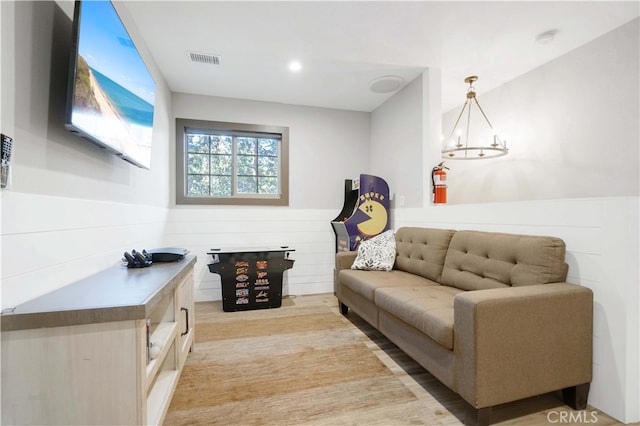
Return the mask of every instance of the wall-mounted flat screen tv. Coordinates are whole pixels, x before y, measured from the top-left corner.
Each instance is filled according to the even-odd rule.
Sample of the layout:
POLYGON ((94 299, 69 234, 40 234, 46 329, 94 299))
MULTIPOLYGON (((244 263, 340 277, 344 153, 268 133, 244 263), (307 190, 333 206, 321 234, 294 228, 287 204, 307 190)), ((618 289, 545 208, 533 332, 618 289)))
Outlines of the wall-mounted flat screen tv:
POLYGON ((142 58, 113 5, 110 1, 75 1, 73 28, 73 42, 69 73, 69 81, 65 128, 91 142, 116 154, 125 160, 139 167, 149 169, 151 164, 152 133, 155 101, 155 83, 142 58))

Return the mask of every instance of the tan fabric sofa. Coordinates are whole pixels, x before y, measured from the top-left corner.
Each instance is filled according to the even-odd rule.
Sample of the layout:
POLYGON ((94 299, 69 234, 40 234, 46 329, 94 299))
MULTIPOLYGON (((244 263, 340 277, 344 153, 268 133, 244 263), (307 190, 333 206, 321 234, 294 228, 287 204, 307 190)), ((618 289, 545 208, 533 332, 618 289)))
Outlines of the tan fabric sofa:
POLYGON ((568 268, 565 262, 565 243, 559 238, 484 232, 404 227, 396 231, 396 259, 392 271, 370 271, 349 269, 357 252, 341 252, 336 255, 335 291, 343 314, 347 315, 349 308, 372 325, 442 382, 469 403, 469 409, 464 420, 468 424, 489 424, 492 406, 562 389, 564 401, 574 409, 585 409, 592 375, 592 327, 593 297, 590 289, 565 282, 568 268))

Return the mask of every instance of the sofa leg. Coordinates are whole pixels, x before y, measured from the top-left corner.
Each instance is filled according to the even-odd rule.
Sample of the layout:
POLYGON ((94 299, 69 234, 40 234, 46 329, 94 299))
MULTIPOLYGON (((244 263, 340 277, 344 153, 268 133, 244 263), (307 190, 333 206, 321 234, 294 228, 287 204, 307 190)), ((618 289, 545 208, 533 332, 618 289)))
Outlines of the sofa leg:
POLYGON ((347 315, 348 311, 348 306, 341 302, 339 302, 340 310, 341 314, 343 315, 347 315))
POLYGON ((468 426, 486 426, 490 424, 491 411, 491 407, 481 408, 477 409, 469 404, 467 404, 467 410, 465 416, 464 424, 468 426))
POLYGON ((590 387, 590 383, 585 383, 587 384, 583 384, 571 387, 565 388, 562 391, 563 402, 575 410, 582 410, 586 409, 587 405, 588 395, 590 387))

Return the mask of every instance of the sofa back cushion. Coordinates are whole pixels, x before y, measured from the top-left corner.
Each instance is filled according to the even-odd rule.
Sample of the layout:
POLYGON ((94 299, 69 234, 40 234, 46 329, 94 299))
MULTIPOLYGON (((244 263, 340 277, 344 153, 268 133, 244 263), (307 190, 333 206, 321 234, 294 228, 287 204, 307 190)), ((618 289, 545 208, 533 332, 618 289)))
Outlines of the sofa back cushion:
POLYGON ((451 230, 413 227, 401 227, 396 232, 396 258, 394 269, 400 270, 427 278, 433 281, 439 282, 441 277, 445 258, 451 238, 455 231, 451 230))
POLYGON ((565 244, 561 239, 552 237, 531 236, 474 231, 459 231, 452 237, 446 257, 442 275, 441 284, 464 290, 474 290, 512 286, 520 286, 565 281, 568 267, 565 261, 565 244))

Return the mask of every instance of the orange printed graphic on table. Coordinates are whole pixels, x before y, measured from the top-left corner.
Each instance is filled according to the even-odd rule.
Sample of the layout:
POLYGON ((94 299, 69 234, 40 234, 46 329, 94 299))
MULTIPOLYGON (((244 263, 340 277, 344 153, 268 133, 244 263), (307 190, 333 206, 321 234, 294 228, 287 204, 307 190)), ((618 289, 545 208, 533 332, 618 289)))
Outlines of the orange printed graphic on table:
POLYGON ((266 275, 267 277, 268 272, 266 271, 258 271, 257 275, 257 279, 258 278, 260 279, 265 277, 266 275))
POLYGON ((257 269, 266 269, 268 266, 268 261, 264 260, 259 260, 261 261, 256 261, 256 265, 257 269))
POLYGON ((247 261, 236 261, 235 264, 236 267, 247 267, 249 266, 249 262, 247 261))
POLYGON ((248 272, 249 267, 240 267, 236 269, 236 274, 238 275, 243 274, 247 274, 248 272))
POLYGON ((245 274, 241 274, 236 277, 236 280, 240 282, 244 282, 248 280, 249 276, 245 274))

